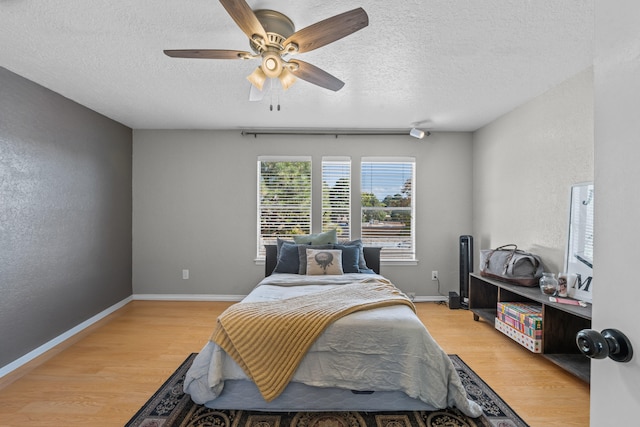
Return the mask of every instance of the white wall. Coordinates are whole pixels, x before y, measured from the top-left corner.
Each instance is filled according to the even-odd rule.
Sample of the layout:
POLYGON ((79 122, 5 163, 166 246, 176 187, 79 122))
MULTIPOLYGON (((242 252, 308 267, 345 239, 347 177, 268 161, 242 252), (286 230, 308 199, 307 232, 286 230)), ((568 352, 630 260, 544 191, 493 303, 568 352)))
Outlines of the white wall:
POLYGON ((416 220, 418 266, 382 266, 383 273, 406 292, 415 292, 417 296, 438 296, 437 283, 430 279, 431 270, 438 270, 441 278, 441 293, 446 296, 450 290, 459 291, 457 236, 471 233, 471 182, 472 150, 470 133, 437 133, 422 140, 401 136, 349 136, 336 138, 332 136, 242 136, 239 131, 182 131, 134 130, 133 159, 133 294, 191 294, 246 295, 263 276, 264 266, 255 264, 256 248, 256 201, 257 157, 261 155, 313 155, 314 161, 325 155, 348 155, 353 159, 353 175, 359 172, 359 159, 363 156, 415 156, 417 160, 417 175, 415 188, 417 193, 416 220), (182 269, 190 269, 190 280, 181 278, 182 269))
POLYGON ((548 270, 556 273, 562 270, 568 227, 569 192, 571 185, 580 182, 593 181, 594 142, 593 133, 593 71, 588 69, 523 105, 474 133, 473 144, 473 208, 474 218, 473 229, 476 251, 511 243, 517 244, 520 248, 538 253, 543 259, 548 270))

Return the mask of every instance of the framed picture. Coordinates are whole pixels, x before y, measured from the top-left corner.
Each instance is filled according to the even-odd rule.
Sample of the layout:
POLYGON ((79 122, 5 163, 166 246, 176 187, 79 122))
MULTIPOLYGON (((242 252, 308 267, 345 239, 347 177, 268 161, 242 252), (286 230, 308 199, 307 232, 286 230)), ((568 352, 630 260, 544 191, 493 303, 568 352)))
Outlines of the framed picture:
POLYGON ((569 229, 567 247, 565 257, 565 271, 567 275, 568 296, 588 302, 592 302, 593 277, 593 253, 594 231, 594 183, 582 183, 571 186, 569 229))

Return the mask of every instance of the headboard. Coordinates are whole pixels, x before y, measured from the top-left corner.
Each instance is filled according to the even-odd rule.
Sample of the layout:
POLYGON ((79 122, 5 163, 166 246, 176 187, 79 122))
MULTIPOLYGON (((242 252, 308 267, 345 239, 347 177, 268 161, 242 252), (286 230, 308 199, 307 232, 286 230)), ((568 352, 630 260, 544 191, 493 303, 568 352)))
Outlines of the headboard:
MULTIPOLYGON (((365 261, 368 267, 378 274, 380 273, 380 255, 381 247, 363 247, 365 261)), ((265 265, 265 277, 271 275, 277 263, 277 245, 265 245, 266 254, 265 265)))

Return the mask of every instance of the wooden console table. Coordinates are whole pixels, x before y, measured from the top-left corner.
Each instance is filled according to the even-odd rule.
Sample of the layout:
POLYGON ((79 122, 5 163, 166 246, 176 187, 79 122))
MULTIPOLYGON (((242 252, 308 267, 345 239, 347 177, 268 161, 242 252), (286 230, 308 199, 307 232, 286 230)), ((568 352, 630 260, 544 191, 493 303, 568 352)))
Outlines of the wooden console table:
POLYGON ((580 353, 575 342, 575 337, 578 331, 591 328, 591 305, 584 307, 549 302, 548 296, 543 295, 538 287, 523 287, 482 277, 472 272, 469 283, 469 310, 473 312, 473 317, 475 321, 482 319, 494 325, 496 320, 497 302, 534 302, 542 305, 542 356, 587 382, 590 380, 590 359, 580 353))

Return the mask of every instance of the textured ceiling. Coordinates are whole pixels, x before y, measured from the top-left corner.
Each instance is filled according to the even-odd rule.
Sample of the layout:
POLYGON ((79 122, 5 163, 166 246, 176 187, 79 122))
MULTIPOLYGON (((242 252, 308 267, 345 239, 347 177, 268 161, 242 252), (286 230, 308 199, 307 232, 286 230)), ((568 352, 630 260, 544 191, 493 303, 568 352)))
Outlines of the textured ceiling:
POLYGON ((247 0, 252 9, 276 9, 293 19, 297 29, 357 7, 363 7, 369 16, 369 26, 345 38, 297 57, 325 70, 345 82, 344 88, 336 93, 299 80, 287 91, 278 90, 258 102, 249 102, 250 85, 245 77, 259 64, 257 60, 214 60, 169 58, 162 53, 163 49, 221 49, 250 50, 247 39, 217 0, 135 0, 0 0, 0 65, 134 129, 234 129, 238 128, 407 129, 417 122, 422 129, 472 131, 592 65, 594 0, 477 0, 339 1, 247 0))

